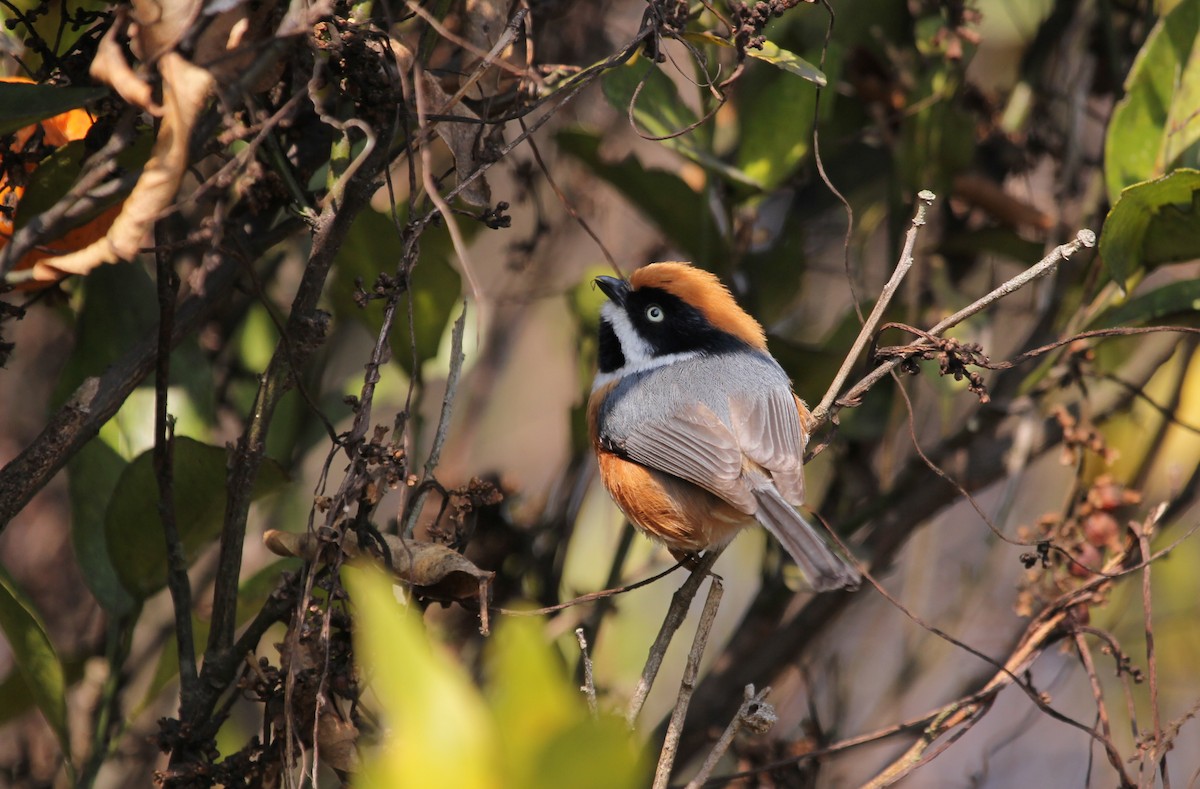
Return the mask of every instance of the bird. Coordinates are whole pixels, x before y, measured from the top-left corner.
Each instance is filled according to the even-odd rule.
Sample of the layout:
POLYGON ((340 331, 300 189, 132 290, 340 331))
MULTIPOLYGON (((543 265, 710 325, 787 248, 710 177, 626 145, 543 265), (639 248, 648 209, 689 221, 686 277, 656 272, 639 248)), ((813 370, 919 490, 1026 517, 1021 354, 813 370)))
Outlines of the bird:
POLYGON ((602 482, 615 503, 641 532, 664 544, 678 560, 727 543, 744 528, 760 523, 776 538, 804 574, 807 587, 818 592, 857 587, 861 574, 827 544, 814 528, 794 507, 804 502, 803 457, 812 418, 802 400, 794 394, 790 378, 768 350, 763 326, 739 306, 730 291, 710 272, 683 262, 658 262, 636 269, 628 279, 600 275, 593 281, 607 298, 600 311, 597 369, 587 407, 588 427, 602 482))

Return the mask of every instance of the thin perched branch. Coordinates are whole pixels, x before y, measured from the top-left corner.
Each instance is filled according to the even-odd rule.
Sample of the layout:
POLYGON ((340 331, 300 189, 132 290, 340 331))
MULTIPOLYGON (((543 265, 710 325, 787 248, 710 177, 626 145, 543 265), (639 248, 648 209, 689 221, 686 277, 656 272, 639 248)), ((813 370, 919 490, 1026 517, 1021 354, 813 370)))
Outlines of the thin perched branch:
POLYGON ((689 608, 701 584, 726 546, 718 546, 707 551, 696 563, 691 575, 674 594, 659 632, 649 651, 647 660, 626 711, 626 723, 631 729, 635 725, 648 696, 674 634, 685 619, 689 608))
POLYGON ((873 337, 886 310, 904 278, 914 262, 913 253, 919 229, 925 224, 926 212, 936 198, 933 192, 924 189, 918 195, 918 204, 908 232, 900 259, 889 280, 884 287, 872 311, 863 325, 859 334, 821 401, 811 414, 817 424, 823 423, 830 414, 830 410, 846 380, 861 354, 873 337))
POLYGON ((695 689, 700 664, 723 594, 723 584, 720 578, 714 575, 698 622, 691 649, 686 662, 677 699, 671 715, 652 785, 654 789, 666 789, 673 767, 689 704, 695 689))

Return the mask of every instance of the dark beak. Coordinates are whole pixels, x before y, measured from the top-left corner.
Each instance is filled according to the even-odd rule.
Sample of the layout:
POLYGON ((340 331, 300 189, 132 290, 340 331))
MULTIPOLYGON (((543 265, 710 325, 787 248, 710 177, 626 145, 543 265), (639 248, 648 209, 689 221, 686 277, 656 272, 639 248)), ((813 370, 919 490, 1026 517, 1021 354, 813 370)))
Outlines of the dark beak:
POLYGON ((626 300, 630 292, 630 286, 625 280, 607 276, 599 276, 593 281, 611 301, 620 306, 624 306, 626 300))

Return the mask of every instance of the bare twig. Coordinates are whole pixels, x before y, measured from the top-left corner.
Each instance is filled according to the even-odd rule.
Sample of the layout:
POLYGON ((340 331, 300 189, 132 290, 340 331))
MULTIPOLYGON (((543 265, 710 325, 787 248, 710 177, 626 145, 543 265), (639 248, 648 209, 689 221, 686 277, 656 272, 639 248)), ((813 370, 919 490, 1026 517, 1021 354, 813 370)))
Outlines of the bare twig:
POLYGON ((691 575, 674 594, 660 630, 650 649, 642 674, 631 698, 626 713, 626 723, 632 728, 635 724, 648 696, 674 634, 682 623, 701 584, 726 546, 720 546, 711 549, 699 559, 691 575))
MULTIPOLYGON (((153 464, 159 490, 159 510, 165 542, 167 563, 167 582, 172 600, 179 660, 181 709, 189 708, 194 697, 197 674, 192 626, 190 581, 187 572, 187 564, 177 524, 174 491, 174 418, 168 412, 172 328, 174 323, 178 281, 170 253, 164 250, 156 252, 157 288, 159 313, 158 342, 155 371, 155 441, 153 451, 153 464)), ((163 233, 162 222, 157 231, 163 233)))
POLYGON ((670 719, 653 782, 653 789, 667 789, 690 701, 695 689, 700 664, 723 594, 723 584, 720 578, 714 575, 700 617, 681 681, 680 689, 670 719))
POLYGON ((1088 677, 1093 696, 1097 706, 1097 716, 1101 732, 1098 738, 1110 763, 1127 784, 1129 780, 1125 774, 1123 762, 1112 738, 1112 734, 1109 715, 1100 683, 1085 636, 1082 632, 1076 632, 1073 639, 1081 661, 1088 677))
MULTIPOLYGON (((927 331, 929 335, 936 337, 997 301, 1031 282, 1052 272, 1060 262, 1084 247, 1093 247, 1096 241, 1095 234, 1089 230, 1081 230, 1074 241, 1058 247, 1042 260, 1019 275, 1007 281, 973 303, 939 322, 927 331)), ((823 415, 827 419, 837 407, 856 404, 866 392, 901 363, 902 359, 894 357, 876 368, 835 401, 829 412, 823 415)), ((920 340, 915 344, 919 345, 924 341, 920 340)))
POLYGON ((744 692, 744 700, 733 719, 726 728, 697 773, 687 785, 685 789, 700 789, 730 746, 738 733, 745 727, 759 734, 766 733, 777 721, 777 717, 772 706, 765 701, 772 688, 766 687, 756 694, 753 685, 747 685, 744 692))
POLYGON ((583 667, 584 682, 580 689, 585 695, 591 715, 595 717, 598 713, 596 692, 593 673, 593 664, 588 651, 588 645, 584 629, 579 627, 574 630, 580 650, 583 667))
POLYGON ((665 570, 642 580, 630 584, 608 588, 600 591, 585 594, 562 603, 535 609, 512 609, 500 607, 491 607, 493 611, 508 616, 542 616, 591 602, 605 601, 614 597, 649 585, 671 574, 683 564, 677 563, 665 570))
POLYGON ((1151 579, 1151 564, 1147 559, 1152 556, 1150 545, 1150 538, 1167 505, 1163 503, 1155 507, 1142 525, 1131 521, 1130 527, 1137 539, 1144 563, 1142 570, 1142 597, 1150 702, 1153 725, 1153 742, 1148 754, 1151 761, 1159 760, 1164 789, 1171 789, 1168 775, 1159 700, 1158 676, 1153 627, 1151 579))
POLYGON ((916 211, 907 234, 903 251, 891 277, 884 287, 871 313, 863 325, 858 336, 822 399, 811 414, 818 425, 824 422, 843 385, 861 354, 872 339, 884 313, 914 261, 913 254, 919 229, 924 225, 926 212, 936 198, 933 192, 924 190, 919 193, 916 211))
MULTIPOLYGON (((468 254, 466 244, 456 219, 449 207, 447 199, 442 197, 434 180, 433 171, 432 152, 429 145, 423 145, 420 149, 422 165, 421 171, 423 185, 427 194, 445 221, 452 243, 477 305, 481 305, 482 293, 474 275, 474 267, 468 254)), ((417 112, 419 129, 427 128, 427 116, 424 75, 418 61, 414 61, 413 90, 417 112)))
POLYGON ((449 371, 438 424, 430 451, 424 467, 423 479, 419 485, 406 517, 402 534, 407 538, 411 538, 423 508, 424 502, 433 481, 433 475, 440 460, 440 455, 447 436, 452 408, 465 356, 462 349, 465 326, 466 304, 464 300, 463 310, 452 329, 452 345, 449 371))

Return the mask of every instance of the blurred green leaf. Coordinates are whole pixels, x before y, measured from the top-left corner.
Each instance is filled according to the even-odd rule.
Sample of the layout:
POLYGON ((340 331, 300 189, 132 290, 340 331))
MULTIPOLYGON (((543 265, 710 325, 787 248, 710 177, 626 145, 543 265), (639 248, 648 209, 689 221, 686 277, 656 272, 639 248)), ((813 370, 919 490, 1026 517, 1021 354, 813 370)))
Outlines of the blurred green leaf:
POLYGON ((602 89, 609 102, 621 113, 628 114, 631 105, 639 134, 655 138, 668 137, 659 141, 665 146, 733 183, 762 190, 762 184, 736 168, 722 161, 705 147, 693 126, 698 118, 679 95, 674 83, 649 58, 635 58, 623 66, 606 72, 602 80, 602 89))
POLYGON ((543 773, 542 756, 547 746, 556 734, 584 719, 587 713, 578 690, 568 684, 560 661, 555 660, 545 642, 537 619, 514 619, 504 622, 490 642, 487 667, 487 695, 502 743, 502 751, 511 766, 508 785, 527 787, 540 786, 553 787, 569 785, 570 781, 555 780, 543 773))
POLYGON ((1178 170, 1162 178, 1125 188, 1105 220, 1099 243, 1099 251, 1111 279, 1123 288, 1130 276, 1143 268, 1200 257, 1200 174, 1200 170, 1178 170))
MULTIPOLYGON (((105 531, 109 554, 123 584, 135 598, 142 600, 161 589, 166 583, 166 549, 159 511, 159 491, 153 465, 152 449, 136 457, 124 470, 114 490, 105 519, 105 531)), ((227 452, 223 447, 210 446, 180 435, 175 440, 174 467, 174 491, 177 527, 186 559, 189 563, 219 535, 224 516, 227 452)), ((279 466, 269 459, 261 466, 252 494, 257 498, 281 486, 286 479, 279 466)))
POLYGON ((492 726, 485 705, 464 669, 438 644, 431 642, 417 611, 397 604, 390 578, 375 568, 344 568, 343 575, 355 607, 355 653, 382 706, 383 717, 393 733, 372 759, 368 760, 356 786, 395 789, 416 789, 420 787, 455 787, 459 789, 496 789, 506 785, 498 769, 502 757, 498 734, 492 726))
POLYGON ((0 82, 0 135, 10 134, 25 127, 84 105, 107 95, 109 91, 105 88, 79 87, 58 87, 50 85, 0 82))
MULTIPOLYGON (((402 254, 402 246, 390 215, 366 209, 359 214, 337 256, 337 285, 331 289, 335 308, 339 315, 364 322, 376 335, 382 326, 382 301, 371 301, 362 309, 353 300, 355 278, 361 278, 363 286, 369 293, 380 272, 393 273, 402 254)), ((418 363, 435 357, 452 312, 461 299, 461 277, 449 262, 454 252, 446 228, 430 228, 422 236, 419 262, 413 271, 410 291, 416 340, 415 347, 418 363)), ((390 342, 394 359, 408 374, 412 375, 413 347, 407 313, 407 300, 402 300, 391 331, 390 342)))
POLYGON ((1105 173, 1110 202, 1116 204, 1124 188, 1160 175, 1179 165, 1200 167, 1196 144, 1200 139, 1200 71, 1200 0, 1183 0, 1156 23, 1137 56, 1125 82, 1125 97, 1115 106, 1108 128, 1105 146, 1105 173))
POLYGON ((725 257, 724 245, 704 195, 696 192, 675 174, 662 169, 646 168, 632 155, 617 163, 606 163, 599 154, 600 138, 578 128, 560 131, 556 138, 562 150, 580 159, 598 176, 611 184, 658 226, 660 230, 694 262, 700 263, 725 257))
POLYGON ((528 786, 532 789, 556 789, 569 786, 573 789, 631 789, 647 786, 649 782, 647 762, 622 720, 610 715, 593 720, 581 720, 551 737, 538 759, 534 780, 528 786))
POLYGON ((68 466, 68 481, 71 506, 71 534, 73 546, 86 584, 98 601, 110 615, 121 617, 133 612, 138 603, 129 593, 120 579, 110 557, 105 532, 105 515, 118 481, 129 463, 99 436, 90 441, 73 457, 68 466))
POLYGON ((63 667, 34 608, 5 571, 0 567, 0 627, 7 641, 17 667, 33 699, 56 735, 69 762, 71 749, 67 723, 65 694, 66 685, 63 667))
POLYGON ((157 321, 156 294, 152 280, 141 267, 132 263, 120 263, 96 268, 83 282, 83 306, 76 320, 75 346, 62 371, 52 400, 55 405, 61 404, 89 376, 99 375, 139 341, 153 335, 157 321))
POLYGON ((484 663, 483 695, 468 675, 426 631, 415 609, 396 605, 391 578, 374 568, 346 568, 343 572, 355 606, 356 654, 373 686, 392 735, 372 758, 357 785, 398 789, 439 786, 486 787, 632 789, 646 785, 646 765, 637 742, 621 720, 607 715, 592 720, 582 695, 568 679, 560 656, 546 640, 543 623, 533 619, 506 618, 489 644, 484 663))
MULTIPOLYGON (((20 716, 37 704, 32 688, 18 667, 14 667, 0 684, 0 726, 20 716)), ((62 662, 65 686, 69 688, 75 685, 83 676, 86 659, 67 659, 62 662)))
POLYGON ((1194 319, 1200 315, 1200 279, 1168 284, 1131 299, 1104 312, 1092 323, 1092 328, 1105 328, 1151 324, 1176 316, 1188 316, 1194 319))

